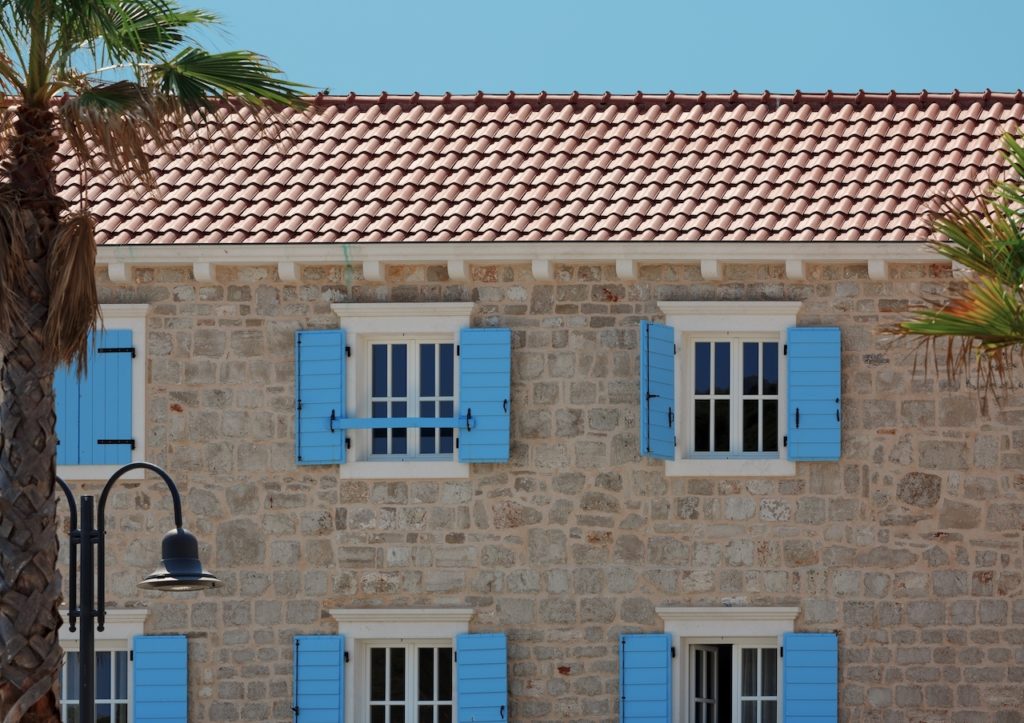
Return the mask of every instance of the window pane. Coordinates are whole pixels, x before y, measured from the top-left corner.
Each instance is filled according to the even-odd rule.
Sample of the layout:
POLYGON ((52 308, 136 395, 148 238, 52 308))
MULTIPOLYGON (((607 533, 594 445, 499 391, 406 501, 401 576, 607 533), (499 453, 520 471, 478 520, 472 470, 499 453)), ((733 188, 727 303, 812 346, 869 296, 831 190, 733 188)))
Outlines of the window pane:
POLYGON ((454 450, 454 430, 450 429, 440 429, 440 441, 439 452, 442 454, 452 454, 454 450))
POLYGON ((730 403, 727 399, 716 399, 714 409, 714 436, 715 440, 714 447, 714 451, 729 451, 730 447, 729 413, 730 403))
POLYGON ((758 723, 756 715, 757 715, 757 701, 743 701, 741 705, 741 723, 758 723))
POLYGON ((778 400, 763 400, 762 432, 763 438, 763 450, 767 451, 778 452, 778 400))
POLYGON ((96 704, 95 709, 95 717, 96 723, 112 723, 111 718, 111 704, 96 704))
POLYGON ((452 418, 455 416, 454 407, 454 403, 450 401, 443 401, 439 403, 440 411, 439 416, 443 418, 452 418))
POLYGON ((390 707, 390 717, 391 723, 404 723, 405 719, 405 705, 396 705, 390 707))
POLYGON ((392 447, 392 454, 399 455, 403 455, 407 453, 408 449, 407 430, 403 428, 393 430, 392 447))
POLYGON ((435 395, 436 384, 435 383, 435 373, 436 353, 434 344, 421 344, 420 347, 420 395, 424 397, 431 397, 435 395))
POLYGON ((372 429, 372 453, 376 455, 381 454, 387 454, 387 429, 372 429))
POLYGON ((694 449, 698 452, 706 452, 710 451, 710 400, 697 400, 695 403, 695 419, 694 426, 695 440, 694 449))
POLYGON ((371 723, 386 723, 386 707, 382 706, 372 706, 370 710, 371 714, 370 719, 371 723))
POLYGON ((454 344, 439 344, 440 396, 454 396, 454 365, 455 351, 454 344))
POLYGON ((706 342, 699 342, 695 344, 695 381, 694 392, 698 395, 710 395, 710 343, 706 342))
POLYGON ((67 707, 67 712, 66 723, 79 723, 80 719, 80 708, 78 704, 69 704, 67 707))
POLYGON ((701 650, 695 650, 694 681, 694 687, 695 695, 700 698, 706 697, 704 681, 704 652, 701 650))
POLYGON ((728 394, 730 391, 730 378, 731 374, 730 363, 730 343, 726 342, 715 342, 715 378, 714 382, 716 394, 728 394))
POLYGON ((758 410, 760 403, 757 399, 745 399, 743 402, 743 452, 758 452, 758 424, 758 410))
POLYGON ((407 394, 407 346, 403 344, 396 344, 391 346, 392 352, 392 381, 391 379, 392 396, 397 397, 405 397, 407 394))
POLYGON ((128 708, 127 704, 115 704, 115 717, 116 723, 127 723, 128 719, 128 708))
POLYGON ((435 649, 431 648, 420 648, 418 651, 419 668, 418 673, 418 690, 419 700, 429 701, 434 699, 434 657, 435 649))
POLYGON ((762 714, 760 723, 777 723, 777 701, 763 701, 761 704, 761 710, 762 714))
MULTIPOLYGON (((405 648, 391 648, 390 671, 391 676, 390 685, 390 700, 397 701, 405 700, 405 648)), ((394 712, 395 708, 393 706, 392 711, 392 718, 394 719, 394 712)))
POLYGON ((777 655, 774 649, 766 649, 762 651, 762 689, 761 694, 765 696, 775 696, 777 693, 777 655))
POLYGON ((449 706, 440 706, 438 709, 438 723, 452 723, 453 719, 452 710, 452 706, 448 705, 449 706))
MULTIPOLYGON (((432 428, 422 428, 420 431, 420 454, 434 454, 436 451, 436 429, 432 428)), ((431 418, 436 416, 436 411, 437 403, 432 401, 428 402, 421 401, 419 407, 420 417, 431 418)))
POLYGON ((763 344, 763 394, 778 395, 778 343, 772 342, 763 344))
POLYGON ((387 351, 387 346, 380 344, 374 344, 371 349, 372 363, 372 396, 377 397, 383 397, 388 395, 387 351))
POLYGON ((742 346, 743 358, 743 394, 748 395, 756 395, 758 392, 758 369, 759 363, 758 354, 760 345, 755 342, 744 342, 742 346))
POLYGON ((452 661, 453 657, 452 652, 452 648, 438 648, 438 700, 447 701, 452 701, 452 684, 453 680, 452 661))
POLYGON ((386 662, 387 650, 384 648, 373 648, 370 652, 370 699, 376 701, 386 700, 386 662))
POLYGON ((434 723, 434 710, 432 706, 419 706, 418 713, 418 723, 434 723))
POLYGON ((757 649, 747 648, 743 648, 741 654, 741 696, 757 696, 757 649))
POLYGON ((66 660, 67 678, 63 697, 67 700, 78 700, 80 680, 79 679, 79 652, 68 652, 66 660))
POLYGON ((438 405, 432 401, 421 401, 419 405, 419 416, 425 418, 432 418, 437 416, 436 410, 438 405))
POLYGON ((119 699, 128 699, 127 682, 128 655, 125 650, 115 653, 116 675, 115 680, 116 684, 115 691, 115 697, 119 699))
POLYGON ((387 402, 373 402, 371 406, 371 416, 374 418, 388 418, 387 408, 388 406, 387 402))
MULTIPOLYGON (((111 688, 112 674, 111 665, 112 663, 110 651, 101 651, 95 653, 95 685, 96 699, 110 699, 111 695, 111 688)), ((109 718, 109 709, 107 714, 109 718)))

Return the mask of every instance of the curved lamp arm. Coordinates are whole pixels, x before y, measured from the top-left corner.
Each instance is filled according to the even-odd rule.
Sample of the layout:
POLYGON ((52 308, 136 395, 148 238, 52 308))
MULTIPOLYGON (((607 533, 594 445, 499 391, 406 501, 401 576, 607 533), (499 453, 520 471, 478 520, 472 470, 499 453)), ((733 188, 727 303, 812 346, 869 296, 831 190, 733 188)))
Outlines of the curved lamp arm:
POLYGON ((77 604, 77 551, 80 533, 78 526, 78 509, 72 491, 61 477, 55 476, 56 483, 61 487, 67 500, 69 509, 70 535, 69 561, 70 573, 69 607, 68 620, 70 632, 75 632, 78 615, 77 604))
POLYGON ((105 485, 99 497, 97 516, 98 545, 97 566, 97 627, 99 631, 104 631, 105 607, 105 506, 108 495, 115 483, 125 474, 133 470, 140 469, 150 470, 158 475, 166 485, 172 496, 173 510, 175 527, 179 529, 183 527, 181 502, 179 492, 173 480, 162 468, 147 462, 134 462, 123 466, 113 473, 105 485))

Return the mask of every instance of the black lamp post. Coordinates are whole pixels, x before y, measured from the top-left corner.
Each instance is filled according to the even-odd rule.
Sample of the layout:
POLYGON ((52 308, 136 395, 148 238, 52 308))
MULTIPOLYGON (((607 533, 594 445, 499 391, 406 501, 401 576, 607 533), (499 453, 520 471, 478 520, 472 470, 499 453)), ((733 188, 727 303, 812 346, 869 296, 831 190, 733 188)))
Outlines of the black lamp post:
POLYGON ((112 487, 125 473, 137 469, 147 469, 156 473, 166 484, 172 496, 175 527, 166 534, 162 542, 162 561, 158 568, 137 585, 142 589, 190 591, 212 588, 220 584, 220 580, 203 569, 198 557, 198 544, 195 536, 183 528, 180 495, 174 482, 164 470, 150 463, 136 462, 121 467, 109 478, 99 497, 98 516, 94 519, 94 497, 83 494, 77 507, 71 490, 61 478, 56 478, 68 500, 71 531, 69 556, 70 564, 69 630, 76 631, 76 620, 81 622, 79 693, 80 723, 95 723, 94 650, 96 629, 103 631, 105 614, 105 519, 104 514, 107 497, 112 487), (76 601, 76 581, 79 585, 80 603, 76 601), (80 545, 80 572, 76 557, 80 545))

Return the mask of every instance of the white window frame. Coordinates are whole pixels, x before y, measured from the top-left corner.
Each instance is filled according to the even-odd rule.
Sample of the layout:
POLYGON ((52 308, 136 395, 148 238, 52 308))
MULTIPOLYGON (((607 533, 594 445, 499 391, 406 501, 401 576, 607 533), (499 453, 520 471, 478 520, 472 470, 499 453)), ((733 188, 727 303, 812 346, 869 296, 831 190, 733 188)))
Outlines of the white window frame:
MULTIPOLYGON (((348 360, 345 392, 347 418, 370 417, 369 394, 371 377, 370 348, 373 342, 423 341, 458 344, 459 330, 470 326, 470 317, 475 304, 471 302, 443 302, 439 303, 333 303, 331 309, 340 317, 340 327, 346 331, 346 345, 352 350, 352 357, 348 360)), ((351 443, 346 462, 338 467, 342 479, 415 479, 428 478, 463 479, 469 477, 470 464, 457 462, 458 450, 454 450, 451 460, 416 459, 392 460, 371 457, 370 430, 347 430, 346 434, 351 443)), ((455 356, 455 410, 458 414, 459 358, 455 356)))
MULTIPOLYGON (((681 423, 676 431, 678 452, 675 459, 666 461, 666 475, 671 476, 791 476, 796 473, 796 463, 787 459, 783 439, 786 434, 787 372, 787 357, 780 352, 786 341, 787 328, 795 326, 801 302, 754 301, 733 302, 660 301, 659 306, 666 318, 666 324, 672 328, 678 351, 675 367, 676 411, 681 423), (694 342, 737 340, 777 341, 780 345, 779 372, 779 454, 734 452, 725 457, 720 453, 692 453, 693 401, 691 370, 693 366, 694 342)), ((736 369, 743 360, 731 358, 732 369, 736 369)))
POLYGON ((418 658, 417 651, 423 648, 437 648, 446 647, 451 649, 453 654, 452 673, 452 698, 451 702, 453 717, 455 721, 456 691, 454 652, 454 640, 402 638, 398 639, 360 640, 356 648, 356 673, 355 678, 357 687, 355 692, 357 711, 369 710, 371 702, 369 698, 370 681, 371 649, 385 647, 394 649, 401 648, 405 650, 405 700, 393 703, 405 706, 407 719, 411 712, 415 720, 419 707, 419 703, 416 691, 418 684, 418 658))
MULTIPOLYGON (((136 443, 131 455, 131 462, 145 460, 146 420, 146 382, 147 356, 146 341, 147 331, 146 318, 149 311, 149 304, 100 304, 101 328, 131 329, 132 343, 137 353, 132 365, 132 437, 136 443)), ((57 465, 57 475, 66 481, 81 481, 106 480, 123 465, 57 465)), ((140 469, 125 473, 123 479, 143 479, 145 471, 140 469)))
MULTIPOLYGON (((658 607, 655 612, 665 621, 664 631, 670 634, 673 646, 677 646, 677 655, 672 660, 673 720, 683 723, 690 723, 690 689, 689 652, 692 645, 711 645, 732 644, 736 650, 740 647, 782 647, 782 635, 794 631, 795 620, 801 610, 796 607, 658 607)), ((778 720, 783 720, 783 673, 780 659, 778 674, 778 687, 779 695, 778 720)), ((739 720, 736 708, 739 697, 738 682, 735 678, 738 667, 734 659, 733 672, 734 677, 733 700, 729 702, 734 708, 734 720, 739 720)))
MULTIPOLYGON (((105 651, 128 651, 129 657, 127 673, 128 723, 134 723, 133 666, 132 653, 134 636, 143 635, 148 610, 143 608, 136 609, 110 609, 106 610, 104 630, 95 632, 94 648, 96 652, 105 651)), ((63 623, 58 633, 60 645, 65 652, 78 652, 80 648, 80 623, 74 632, 68 630, 67 621, 68 609, 61 609, 63 623)), ((63 691, 61 701, 66 697, 63 691)))
MULTIPOLYGON (((383 609, 332 609, 328 611, 338 624, 338 633, 345 636, 346 649, 350 652, 351 664, 345 666, 345 720, 354 723, 368 723, 369 649, 374 646, 404 644, 444 646, 451 646, 454 652, 456 635, 468 632, 473 610, 467 608, 383 609)), ((457 689, 455 667, 453 665, 453 719, 457 720, 457 689)))

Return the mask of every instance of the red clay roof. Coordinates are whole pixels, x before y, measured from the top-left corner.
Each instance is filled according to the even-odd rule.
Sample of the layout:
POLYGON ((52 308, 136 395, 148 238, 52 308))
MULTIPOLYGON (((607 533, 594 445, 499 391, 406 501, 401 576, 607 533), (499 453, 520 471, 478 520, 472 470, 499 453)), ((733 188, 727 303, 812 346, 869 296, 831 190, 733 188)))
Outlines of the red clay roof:
MULTIPOLYGON (((90 182, 87 192, 98 218, 100 244, 175 244, 595 240, 798 240, 897 241, 929 238, 928 213, 940 198, 971 195, 983 187, 983 180, 1000 173, 1000 135, 1024 120, 1024 96, 1017 94, 864 94, 592 96, 398 96, 321 98, 306 112, 287 112, 284 133, 262 134, 249 112, 221 111, 222 123, 211 136, 155 158, 158 189, 150 196, 106 178, 90 182)), ((78 177, 68 164, 58 182, 77 196, 78 177)))

